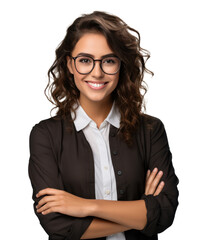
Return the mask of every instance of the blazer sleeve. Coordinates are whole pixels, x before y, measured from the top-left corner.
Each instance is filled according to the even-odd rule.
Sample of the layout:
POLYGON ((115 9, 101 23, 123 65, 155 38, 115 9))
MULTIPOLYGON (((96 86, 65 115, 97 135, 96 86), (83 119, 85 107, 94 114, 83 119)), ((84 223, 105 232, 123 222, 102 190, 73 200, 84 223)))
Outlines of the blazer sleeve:
POLYGON ((163 175, 162 180, 166 183, 162 191, 158 196, 148 195, 143 195, 141 198, 145 200, 147 211, 147 223, 145 227, 141 232, 147 236, 151 236, 161 232, 168 228, 173 222, 175 214, 178 204, 178 195, 179 195, 177 187, 179 181, 176 175, 172 162, 172 155, 170 151, 167 137, 165 129, 163 124, 160 120, 156 118, 152 118, 152 121, 147 125, 146 136, 146 143, 147 167, 152 171, 155 167, 163 171, 163 175))
POLYGON ((41 198, 39 199, 35 196, 41 189, 48 188, 52 188, 64 190, 64 189, 57 163, 57 155, 56 150, 53 143, 53 138, 50 134, 45 124, 42 121, 38 124, 37 124, 32 128, 29 141, 30 145, 29 171, 29 175, 33 190, 34 211, 39 220, 41 225, 49 236, 49 239, 54 240, 62 240, 64 239, 79 240, 88 227, 91 222, 93 218, 92 217, 78 218, 73 217, 59 213, 52 213, 45 215, 40 214, 36 212, 36 206, 41 198))

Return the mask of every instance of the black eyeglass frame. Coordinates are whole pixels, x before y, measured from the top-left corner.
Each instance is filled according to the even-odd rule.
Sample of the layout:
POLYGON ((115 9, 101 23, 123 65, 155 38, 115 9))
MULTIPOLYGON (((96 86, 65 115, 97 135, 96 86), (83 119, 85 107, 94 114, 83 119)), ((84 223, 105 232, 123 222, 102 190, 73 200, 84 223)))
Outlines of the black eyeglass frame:
POLYGON ((74 61, 74 63, 76 70, 79 74, 86 75, 92 72, 95 66, 95 62, 98 61, 100 62, 100 67, 103 72, 108 75, 114 75, 118 73, 120 69, 121 65, 121 60, 116 56, 112 56, 118 59, 119 61, 119 65, 118 70, 114 73, 107 73, 103 70, 102 65, 102 61, 107 58, 109 57, 105 57, 101 59, 94 59, 94 58, 90 56, 83 56, 85 57, 91 58, 93 61, 93 66, 91 70, 87 73, 82 73, 78 71, 76 64, 76 59, 80 57, 84 57, 82 56, 84 55, 78 55, 80 56, 72 57, 71 55, 71 57, 74 61))

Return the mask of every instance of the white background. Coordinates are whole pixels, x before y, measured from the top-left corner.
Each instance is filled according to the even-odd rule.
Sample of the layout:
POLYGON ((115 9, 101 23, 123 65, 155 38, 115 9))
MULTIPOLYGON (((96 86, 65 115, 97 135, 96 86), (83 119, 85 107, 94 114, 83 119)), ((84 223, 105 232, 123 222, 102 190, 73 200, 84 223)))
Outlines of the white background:
POLYGON ((52 105, 45 97, 43 92, 47 82, 47 72, 55 57, 55 49, 64 37, 66 29, 77 17, 84 13, 89 13, 95 10, 105 11, 119 16, 129 25, 139 31, 142 39, 141 46, 151 51, 151 57, 148 62, 147 67, 155 73, 155 77, 145 76, 150 89, 146 95, 147 103, 147 113, 156 116, 164 122, 173 156, 173 162, 180 181, 179 187, 180 193, 179 202, 180 202, 173 226, 158 236, 160 240, 180 238, 196 239, 198 210, 197 203, 197 144, 198 124, 197 109, 197 89, 198 85, 197 68, 198 45, 197 24, 198 20, 196 8, 196 1, 168 0, 161 1, 157 0, 117 1, 113 0, 87 1, 40 0, 28 1, 12 1, 8 0, 0 3, 0 51, 1 83, 0 87, 1 121, 0 128, 1 144, 0 193, 1 239, 11 239, 46 240, 47 236, 33 212, 31 195, 32 191, 28 175, 29 145, 29 134, 33 125, 43 119, 49 118, 52 105))

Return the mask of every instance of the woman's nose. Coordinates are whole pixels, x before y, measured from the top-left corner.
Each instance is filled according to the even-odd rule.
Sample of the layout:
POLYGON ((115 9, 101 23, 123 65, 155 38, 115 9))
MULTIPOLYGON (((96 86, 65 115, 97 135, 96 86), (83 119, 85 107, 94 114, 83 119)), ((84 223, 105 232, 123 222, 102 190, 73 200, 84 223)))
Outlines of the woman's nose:
POLYGON ((92 76, 96 78, 100 78, 104 76, 104 73, 101 68, 100 63, 101 62, 97 61, 96 60, 95 65, 91 73, 92 76))

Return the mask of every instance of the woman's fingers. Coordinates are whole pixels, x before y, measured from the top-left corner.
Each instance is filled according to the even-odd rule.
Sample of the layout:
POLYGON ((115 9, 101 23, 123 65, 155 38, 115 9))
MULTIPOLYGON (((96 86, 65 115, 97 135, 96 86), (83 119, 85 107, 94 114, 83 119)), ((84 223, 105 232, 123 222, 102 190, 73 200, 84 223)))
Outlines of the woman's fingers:
POLYGON ((46 196, 44 197, 39 201, 37 207, 36 205, 37 210, 39 208, 48 202, 51 202, 55 200, 57 198, 53 196, 46 196))
POLYGON ((156 196, 161 192, 164 186, 164 182, 163 182, 160 184, 159 185, 162 176, 163 174, 163 172, 161 171, 158 172, 158 170, 156 167, 152 172, 152 173, 147 172, 146 181, 145 191, 145 195, 151 195, 149 194, 156 196))
POLYGON ((40 190, 36 195, 37 198, 44 196, 38 203, 38 205, 36 207, 38 213, 46 214, 47 213, 55 211, 55 207, 56 209, 58 205, 61 198, 62 198, 61 193, 62 195, 63 191, 57 189, 47 188, 46 189, 40 190))
POLYGON ((149 171, 148 169, 146 177, 146 182, 147 182, 149 177, 151 173, 150 169, 149 171))
POLYGON ((149 187, 147 183, 149 178, 151 174, 151 171, 149 170, 147 171, 146 180, 145 193, 148 191, 148 187, 149 187))
POLYGON ((54 201, 53 202, 49 202, 45 204, 41 207, 37 209, 37 212, 40 213, 45 213, 47 210, 48 212, 51 211, 51 212, 54 211, 55 207, 57 207, 59 205, 58 202, 54 201))
POLYGON ((36 194, 36 197, 40 197, 43 196, 43 198, 39 201, 37 206, 36 207, 38 213, 42 213, 44 215, 54 212, 59 212, 59 213, 75 217, 87 217, 90 211, 90 206, 91 200, 88 200, 74 195, 65 191, 56 189, 47 188, 40 191, 36 194))
POLYGON ((39 191, 36 195, 37 198, 41 197, 39 196, 48 195, 53 195, 58 194, 62 191, 60 190, 59 190, 51 188, 46 188, 44 189, 39 191))
POLYGON ((148 171, 147 173, 147 177, 145 189, 145 194, 148 195, 149 194, 149 190, 152 183, 158 171, 158 169, 156 168, 151 172, 153 173, 148 174, 148 171))
POLYGON ((150 185, 149 190, 149 194, 154 194, 156 190, 158 185, 160 182, 161 176, 162 178, 163 172, 161 171, 159 171, 157 175, 155 177, 150 185))
POLYGON ((155 190, 154 196, 155 196, 159 195, 162 190, 164 187, 165 183, 162 181, 158 186, 156 192, 155 190))

